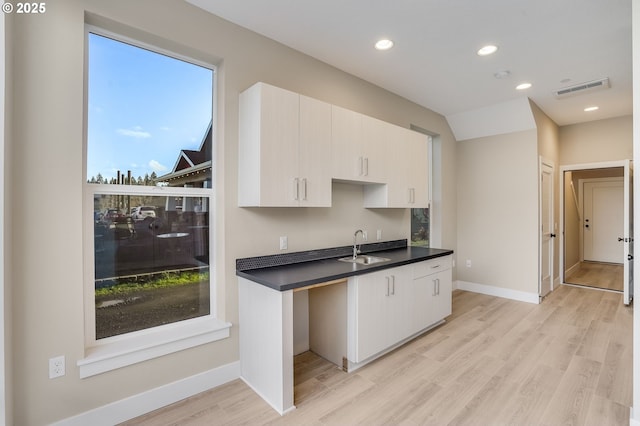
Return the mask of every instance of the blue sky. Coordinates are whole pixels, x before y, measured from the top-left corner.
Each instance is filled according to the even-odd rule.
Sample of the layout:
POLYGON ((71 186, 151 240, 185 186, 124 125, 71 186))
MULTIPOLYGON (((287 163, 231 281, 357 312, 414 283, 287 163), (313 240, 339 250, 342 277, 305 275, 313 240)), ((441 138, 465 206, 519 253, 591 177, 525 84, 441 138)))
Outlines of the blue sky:
POLYGON ((129 169, 135 177, 155 172, 159 176, 171 171, 181 149, 198 149, 212 116, 212 97, 213 71, 209 69, 152 52, 94 34, 89 34, 88 124, 87 179, 100 173, 106 178, 115 177, 118 169, 126 174, 129 169))

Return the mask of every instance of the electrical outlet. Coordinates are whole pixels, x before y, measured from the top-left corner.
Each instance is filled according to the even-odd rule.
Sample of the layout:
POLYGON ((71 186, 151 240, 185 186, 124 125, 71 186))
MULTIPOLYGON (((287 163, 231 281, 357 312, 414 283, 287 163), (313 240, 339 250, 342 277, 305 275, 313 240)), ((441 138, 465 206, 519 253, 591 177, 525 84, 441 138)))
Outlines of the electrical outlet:
POLYGON ((66 374, 65 369, 65 356, 57 356, 59 357, 49 358, 49 378, 51 379, 63 376, 66 374))
POLYGON ((368 234, 366 230, 364 231, 363 231, 362 235, 362 239, 363 241, 367 241, 368 239, 368 234))
POLYGON ((383 230, 379 229, 377 231, 377 239, 379 242, 382 238, 382 231, 383 230))
POLYGON ((287 250, 288 248, 288 237, 286 236, 281 236, 280 239, 280 250, 287 250))
POLYGON ((469 259, 467 259, 466 262, 466 267, 469 268, 472 266, 472 261, 469 259))

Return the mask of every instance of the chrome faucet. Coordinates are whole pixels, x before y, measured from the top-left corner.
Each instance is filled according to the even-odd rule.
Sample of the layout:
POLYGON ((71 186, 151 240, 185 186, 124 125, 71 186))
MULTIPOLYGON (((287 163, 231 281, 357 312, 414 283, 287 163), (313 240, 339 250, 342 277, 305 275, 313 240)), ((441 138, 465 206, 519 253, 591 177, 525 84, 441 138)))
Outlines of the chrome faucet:
POLYGON ((364 237, 364 234, 362 230, 360 229, 356 231, 355 231, 354 235, 353 250, 353 259, 356 259, 358 254, 360 253, 360 249, 357 245, 357 237, 358 233, 362 234, 364 237))

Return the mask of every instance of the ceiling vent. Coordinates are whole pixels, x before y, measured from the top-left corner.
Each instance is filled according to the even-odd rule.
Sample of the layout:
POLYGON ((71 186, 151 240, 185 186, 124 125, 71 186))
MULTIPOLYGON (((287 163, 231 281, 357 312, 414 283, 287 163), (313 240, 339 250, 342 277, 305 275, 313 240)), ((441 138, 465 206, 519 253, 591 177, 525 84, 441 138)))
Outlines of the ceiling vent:
POLYGON ((558 89, 553 92, 556 98, 563 98, 576 95, 603 89, 606 89, 610 87, 609 78, 600 79, 558 89))

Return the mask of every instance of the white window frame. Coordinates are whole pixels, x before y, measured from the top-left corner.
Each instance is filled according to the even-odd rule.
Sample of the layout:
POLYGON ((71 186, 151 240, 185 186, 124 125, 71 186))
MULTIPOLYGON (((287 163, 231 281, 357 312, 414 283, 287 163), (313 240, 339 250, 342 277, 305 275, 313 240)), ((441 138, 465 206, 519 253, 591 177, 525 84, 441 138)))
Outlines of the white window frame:
MULTIPOLYGON (((95 336, 95 294, 93 201, 95 195, 105 194, 112 195, 122 194, 160 196, 205 197, 209 198, 209 245, 211 254, 218 250, 215 244, 216 227, 215 214, 216 178, 212 169, 212 188, 196 188, 98 184, 88 184, 86 179, 88 142, 87 138, 88 108, 88 40, 90 32, 144 49, 213 70, 212 116, 216 122, 217 70, 214 65, 206 63, 90 25, 85 26, 84 122, 85 128, 83 139, 83 245, 85 246, 83 264, 85 327, 84 358, 77 361, 81 379, 168 354, 229 337, 231 324, 217 318, 216 300, 217 292, 214 256, 210 256, 209 274, 210 292, 210 314, 204 316, 97 340, 95 336)), ((212 149, 212 156, 215 157, 215 145, 212 149)), ((216 163, 212 157, 212 165, 216 163)))

